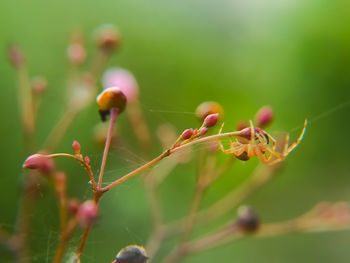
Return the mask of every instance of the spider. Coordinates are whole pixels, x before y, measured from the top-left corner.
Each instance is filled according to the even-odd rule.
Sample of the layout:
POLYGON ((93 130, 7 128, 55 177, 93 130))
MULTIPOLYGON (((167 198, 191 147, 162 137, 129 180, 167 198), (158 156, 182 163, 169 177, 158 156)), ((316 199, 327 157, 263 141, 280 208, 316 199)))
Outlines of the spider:
MULTIPOLYGON (((250 157, 255 156, 263 163, 268 165, 272 165, 277 163, 285 159, 285 158, 300 142, 302 140, 306 130, 307 123, 307 119, 305 119, 303 128, 296 142, 289 146, 289 134, 286 135, 285 141, 283 147, 282 153, 276 152, 277 142, 269 133, 259 128, 254 128, 252 120, 250 123, 250 128, 246 128, 241 130, 241 134, 234 142, 230 137, 230 148, 226 150, 219 139, 219 145, 221 150, 226 154, 233 154, 237 158, 241 160, 246 161, 250 159, 250 157), (270 143, 270 139, 272 142, 272 148, 270 143)), ((218 133, 220 134, 223 128, 223 123, 218 133)))

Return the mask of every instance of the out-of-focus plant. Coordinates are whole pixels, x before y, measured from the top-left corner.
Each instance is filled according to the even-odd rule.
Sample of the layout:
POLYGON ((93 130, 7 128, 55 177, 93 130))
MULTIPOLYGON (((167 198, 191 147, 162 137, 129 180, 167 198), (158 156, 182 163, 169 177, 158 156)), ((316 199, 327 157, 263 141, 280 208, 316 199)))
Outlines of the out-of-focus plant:
POLYGON ((268 106, 262 107, 257 113, 254 121, 239 121, 237 131, 222 133, 223 128, 224 110, 219 103, 211 101, 205 102, 198 106, 195 113, 202 125, 197 128, 190 128, 177 135, 174 127, 168 124, 161 125, 156 134, 165 151, 151 160, 153 140, 139 103, 140 93, 137 81, 130 72, 120 68, 110 68, 101 76, 107 60, 119 46, 121 38, 119 33, 113 25, 107 25, 98 29, 96 33, 97 53, 89 70, 85 71, 81 67, 87 56, 82 36, 78 34, 74 35, 67 51, 70 67, 67 85, 67 102, 62 116, 50 134, 43 149, 38 149, 35 140, 37 118, 43 96, 48 84, 43 77, 30 78, 23 54, 20 48, 14 45, 9 47, 9 58, 17 73, 19 102, 26 153, 29 157, 24 161, 23 167, 27 169, 23 179, 22 196, 15 230, 12 234, 1 228, 1 240, 3 245, 10 249, 18 262, 30 262, 30 250, 28 240, 31 224, 31 212, 35 207, 39 190, 44 180, 50 182, 57 198, 60 227, 57 247, 53 262, 57 263, 64 261, 68 244, 77 228, 82 228, 81 238, 73 255, 66 255, 67 262, 80 262, 89 233, 99 216, 99 200, 109 191, 135 175, 142 173, 152 219, 153 230, 145 247, 131 245, 123 248, 112 262, 119 263, 140 263, 154 261, 165 240, 173 238, 177 241, 174 248, 160 261, 166 263, 178 262, 188 255, 245 237, 263 237, 280 235, 291 232, 310 232, 342 229, 350 227, 350 207, 348 203, 320 203, 308 212, 302 215, 284 222, 268 223, 262 222, 252 207, 242 206, 246 198, 275 177, 281 168, 282 162, 288 155, 302 140, 306 130, 307 120, 296 142, 289 145, 289 135, 276 139, 265 130, 274 118, 273 110, 268 106), (163 181, 178 164, 191 161, 194 157, 191 147, 198 144, 204 144, 197 153, 197 166, 196 183, 188 214, 173 222, 165 222, 158 191, 163 181), (78 113, 85 109, 93 100, 97 92, 97 83, 102 77, 103 89, 96 98, 97 106, 102 122, 95 128, 95 136, 98 144, 104 144, 104 150, 98 176, 94 175, 89 158, 84 152, 79 142, 73 141, 72 145, 73 153, 54 153, 55 149, 78 113), (103 178, 110 146, 117 147, 123 141, 121 136, 116 136, 115 125, 117 117, 125 110, 144 156, 150 158, 148 162, 103 187, 103 178), (209 188, 238 161, 249 161, 252 157, 256 157, 262 162, 245 181, 207 208, 199 209, 202 200, 209 188), (78 200, 67 196, 67 179, 65 173, 57 169, 54 160, 58 158, 69 158, 78 162, 85 170, 94 197, 90 200, 78 200), (218 227, 212 232, 193 237, 194 230, 224 216, 238 207, 237 217, 218 227), (223 153, 230 155, 225 162, 220 162, 217 156, 223 153), (219 130, 215 132, 216 123, 221 123, 219 130))

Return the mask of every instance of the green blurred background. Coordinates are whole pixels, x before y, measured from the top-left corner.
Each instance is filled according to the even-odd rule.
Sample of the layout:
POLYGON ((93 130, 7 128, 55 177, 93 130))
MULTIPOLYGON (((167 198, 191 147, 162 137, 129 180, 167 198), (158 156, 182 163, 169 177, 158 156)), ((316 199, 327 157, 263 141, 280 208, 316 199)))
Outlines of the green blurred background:
MULTIPOLYGON (((280 176, 245 202, 256 207, 263 221, 271 222, 290 218, 306 211, 319 201, 326 200, 337 201, 350 199, 349 153, 350 65, 350 2, 346 0, 275 1, 267 0, 167 1, 163 0, 135 1, 102 0, 98 1, 76 0, 49 1, 39 0, 25 1, 1 0, 0 5, 0 49, 1 147, 0 201, 1 205, 0 223, 8 229, 13 228, 18 200, 18 183, 23 172, 21 168, 24 156, 16 93, 15 75, 6 58, 6 48, 9 42, 19 43, 25 52, 31 74, 47 76, 49 85, 39 117, 38 130, 38 141, 42 143, 63 110, 65 79, 68 67, 65 54, 69 37, 75 28, 84 30, 90 54, 94 53, 92 33, 97 26, 106 23, 117 24, 123 36, 123 48, 109 62, 110 66, 121 66, 134 72, 140 86, 142 108, 154 134, 157 126, 165 122, 172 123, 179 131, 199 124, 191 113, 201 101, 216 100, 225 107, 225 130, 234 130, 238 119, 250 119, 262 105, 270 105, 275 109, 276 120, 270 129, 271 133, 282 131, 290 132, 293 139, 297 137, 306 116, 310 122, 304 141, 287 159, 286 168, 280 176)), ((349 246, 350 231, 299 235, 295 234, 270 239, 247 239, 190 257, 183 262, 350 262, 349 246)), ((89 237, 83 262, 110 262, 121 247, 133 243, 144 244, 150 232, 150 222, 141 181, 136 177, 107 194, 101 202, 101 218, 89 237)), ((49 190, 42 192, 32 232, 33 262, 49 262, 54 252, 57 234, 57 216, 53 193, 49 190)), ((178 167, 167 179, 161 189, 162 201, 167 220, 178 218, 187 211, 194 180, 195 167, 193 163, 178 167)), ((79 140, 84 150, 91 158, 96 171, 101 158, 101 151, 92 142, 92 129, 99 120, 97 112, 94 104, 80 114, 57 150, 71 152, 70 146, 73 139, 79 140)), ((219 181, 213 188, 205 202, 211 202, 244 179, 258 162, 254 160, 247 163, 240 163, 219 181)), ((125 160, 115 148, 111 154, 105 179, 110 181, 142 163, 133 137, 127 137, 136 154, 125 160)), ((70 197, 88 198, 90 194, 84 173, 80 167, 69 161, 59 161, 59 167, 68 172, 70 197)), ((130 132, 126 116, 122 116, 119 123, 125 133, 130 132)), ((10 262, 4 251, 0 250, 0 262, 10 262)), ((71 251, 75 248, 78 235, 69 247, 71 251)), ((157 143, 155 154, 161 150, 157 143)))

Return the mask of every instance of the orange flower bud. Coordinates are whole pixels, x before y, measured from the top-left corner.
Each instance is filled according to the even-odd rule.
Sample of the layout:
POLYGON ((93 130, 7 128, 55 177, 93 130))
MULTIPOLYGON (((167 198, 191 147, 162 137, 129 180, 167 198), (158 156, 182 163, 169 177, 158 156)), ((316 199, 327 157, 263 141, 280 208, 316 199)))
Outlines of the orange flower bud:
POLYGON ((126 104, 126 97, 118 87, 111 87, 102 91, 97 97, 97 104, 98 104, 102 120, 104 121, 109 112, 112 108, 117 108, 119 113, 120 113, 125 110, 126 104))

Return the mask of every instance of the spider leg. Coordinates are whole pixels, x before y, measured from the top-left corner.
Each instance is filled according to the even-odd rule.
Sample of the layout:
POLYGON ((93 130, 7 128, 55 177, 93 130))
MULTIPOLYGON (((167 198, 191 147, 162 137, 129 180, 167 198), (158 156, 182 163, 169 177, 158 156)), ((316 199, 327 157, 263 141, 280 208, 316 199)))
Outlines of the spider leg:
MULTIPOLYGON (((218 139, 219 148, 222 149, 220 150, 226 154, 231 154, 233 153, 232 148, 233 147, 232 143, 232 139, 230 138, 229 137, 231 147, 230 148, 229 150, 226 150, 223 145, 221 141, 221 139, 218 139)), ((219 130, 218 134, 221 134, 224 124, 223 122, 219 130)))
POLYGON ((264 155, 260 149, 261 148, 256 147, 255 150, 256 155, 259 160, 263 163, 269 165, 270 163, 268 158, 264 155))
MULTIPOLYGON (((251 128, 250 133, 251 131, 250 145, 252 145, 252 147, 255 143, 255 130, 252 120, 249 120, 250 126, 250 130, 251 128)), ((251 149, 251 147, 248 147, 248 153, 247 151, 248 156, 252 156, 251 149)))
POLYGON ((306 127, 308 123, 307 119, 305 119, 304 124, 304 126, 301 132, 301 133, 298 138, 297 141, 290 146, 289 147, 287 150, 287 154, 291 152, 300 142, 303 138, 306 131, 306 127))
POLYGON ((273 143, 273 145, 272 149, 275 150, 277 146, 277 142, 275 138, 268 133, 269 132, 264 131, 264 132, 273 143))

